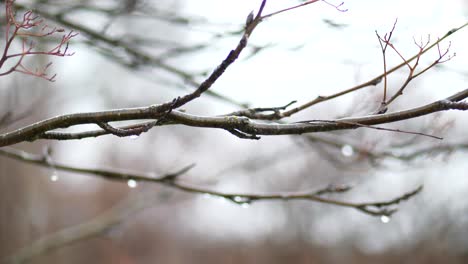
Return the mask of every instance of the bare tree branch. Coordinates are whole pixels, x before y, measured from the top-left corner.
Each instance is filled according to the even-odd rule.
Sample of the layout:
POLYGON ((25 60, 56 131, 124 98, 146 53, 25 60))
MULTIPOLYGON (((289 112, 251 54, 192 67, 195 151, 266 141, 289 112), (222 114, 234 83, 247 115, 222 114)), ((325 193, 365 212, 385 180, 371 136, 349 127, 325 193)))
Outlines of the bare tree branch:
MULTIPOLYGON (((468 97, 468 89, 464 90, 445 99, 441 100, 419 107, 397 112, 359 117, 345 118, 323 122, 282 124, 262 123, 257 122, 245 117, 230 116, 208 117, 198 116, 192 115, 175 110, 166 115, 165 119, 174 123, 162 123, 165 124, 178 124, 196 127, 215 128, 219 128, 227 130, 236 130, 249 135, 287 135, 350 129, 358 128, 357 124, 364 126, 374 125, 395 122, 414 118, 437 112, 449 110, 466 110, 466 103, 460 101, 468 97)), ((144 107, 97 112, 81 113, 60 116, 52 118, 0 135, 0 147, 11 145, 24 141, 33 141, 41 138, 47 132, 55 129, 68 127, 83 124, 98 123, 129 120, 154 119, 158 119, 164 115, 160 110, 171 110, 171 104, 166 104, 144 107)), ((68 138, 74 138, 70 134, 68 138)), ((191 100, 191 95, 187 100, 191 100)), ((60 137, 63 138, 63 132, 60 137)), ((51 138, 51 135, 45 137, 51 138)))
POLYGON ((143 195, 130 196, 124 199, 110 209, 106 211, 89 221, 60 230, 44 236, 19 250, 13 255, 2 260, 7 263, 14 264, 27 263, 36 257, 79 241, 85 240, 102 234, 120 224, 127 218, 144 209, 153 206, 156 199, 154 193, 141 194, 143 195))
MULTIPOLYGON (((257 12, 248 15, 241 31, 239 41, 202 83, 195 81, 197 76, 169 63, 165 60, 179 53, 199 50, 209 45, 201 44, 187 47, 177 46, 168 48, 164 54, 156 57, 144 52, 142 48, 127 41, 106 35, 108 28, 115 21, 111 18, 101 30, 87 27, 67 18, 67 12, 86 9, 87 5, 77 4, 61 12, 47 12, 47 8, 36 11, 41 15, 80 32, 88 37, 89 44, 94 41, 110 50, 119 46, 130 58, 130 62, 120 62, 128 67, 137 67, 141 65, 149 65, 170 73, 196 88, 194 91, 161 104, 104 111, 61 115, 31 124, 0 135, 0 156, 51 169, 95 176, 116 181, 133 181, 154 183, 175 190, 195 194, 202 194, 224 199, 241 206, 263 201, 278 201, 301 200, 349 208, 373 216, 390 216, 396 212, 399 204, 419 194, 423 190, 421 186, 388 200, 373 202, 356 202, 337 199, 333 196, 353 190, 351 186, 329 186, 316 190, 301 190, 289 192, 258 193, 254 192, 224 192, 208 187, 194 185, 181 180, 180 176, 188 172, 194 165, 185 166, 175 172, 155 177, 149 173, 103 168, 94 169, 58 163, 52 160, 49 153, 37 155, 7 147, 18 143, 40 139, 55 140, 67 140, 112 135, 123 137, 139 135, 159 126, 180 125, 188 127, 222 129, 242 139, 259 140, 261 135, 299 135, 310 133, 366 128, 441 138, 425 133, 379 127, 375 125, 401 121, 449 110, 468 110, 468 88, 445 99, 410 109, 387 113, 387 106, 399 97, 413 79, 421 75, 434 66, 451 58, 446 56, 449 50, 441 51, 440 43, 452 34, 466 27, 468 23, 451 30, 435 42, 417 43, 420 52, 408 59, 404 58, 390 40, 395 28, 395 23, 391 31, 382 38, 378 35, 384 60, 384 69, 382 74, 364 83, 331 95, 318 97, 302 105, 289 109, 295 101, 283 106, 244 109, 219 116, 203 116, 191 114, 178 109, 205 94, 209 94, 235 104, 241 108, 246 106, 210 90, 229 67, 235 62, 246 48, 250 37, 259 24, 269 18, 319 1, 309 0, 297 5, 267 14, 263 14, 267 0, 263 0, 257 12), (281 120, 315 105, 380 83, 384 79, 384 94, 381 107, 375 114, 326 120, 306 120, 290 123, 281 120), (388 95, 387 76, 406 66, 409 68, 408 77, 392 97, 388 95), (436 46, 440 56, 431 64, 418 72, 415 71, 422 55, 436 46), (388 46, 402 58, 403 62, 388 70, 386 54, 388 46), (71 132, 63 129, 93 123, 102 129, 71 132), (135 121, 132 125, 120 126, 118 121, 135 121)), ((49 235, 24 248, 8 260, 17 263, 27 261, 33 257, 74 242, 101 234, 133 213, 151 205, 152 196, 138 196, 144 203, 130 197, 91 221, 49 235)), ((68 41, 74 36, 73 31, 63 37, 57 46, 47 51, 33 51, 33 45, 27 46, 24 41, 22 53, 8 54, 7 50, 14 38, 8 38, 10 27, 16 28, 15 35, 26 37, 44 37, 63 30, 54 28, 44 35, 33 35, 29 32, 21 32, 10 16, 6 32, 6 48, 0 60, 0 69, 7 59, 15 58, 19 60, 12 69, 0 74, 4 75, 17 71, 44 78, 48 63, 43 71, 30 71, 21 64, 25 55, 48 55, 67 56, 68 41)), ((374 152, 363 148, 358 150, 373 159, 388 157, 407 160, 433 152, 439 153, 451 151, 455 148, 468 149, 467 144, 447 144, 417 150, 403 155, 396 155, 390 151, 374 152)), ((122 10, 108 9, 90 6, 89 10, 115 16, 134 10, 136 6, 127 6, 122 10)), ((309 134, 308 139, 319 140, 331 146, 342 147, 344 143, 325 139, 309 134)), ((180 25, 184 24, 181 17, 168 15, 163 18, 180 25)), ((0 116, 0 124, 8 122, 11 118, 10 113, 0 116)), ((24 17, 27 22, 37 19, 28 10, 24 17)), ((323 0, 342 12, 341 5, 333 5, 323 0)), ((15 4, 17 8, 25 9, 25 5, 15 4)), ((144 43, 144 37, 137 42, 144 43)), ((254 52, 262 49, 256 46, 254 52)))
POLYGON ((55 162, 51 163, 50 159, 45 155, 37 155, 10 148, 0 148, 0 155, 27 163, 38 165, 44 167, 52 167, 57 170, 65 171, 98 176, 111 180, 124 181, 133 180, 143 182, 149 182, 158 183, 181 191, 198 194, 207 194, 212 196, 221 197, 240 205, 262 200, 305 200, 344 207, 353 208, 370 215, 377 216, 385 215, 388 216, 397 211, 395 209, 389 210, 388 206, 393 206, 415 195, 421 191, 423 187, 419 187, 413 191, 388 201, 378 202, 370 202, 356 203, 337 200, 323 197, 322 194, 337 193, 341 193, 350 190, 351 186, 341 186, 337 187, 329 186, 323 189, 311 191, 282 192, 269 194, 249 193, 227 193, 180 182, 177 178, 191 169, 194 165, 187 166, 174 173, 170 173, 157 178, 142 173, 105 169, 89 169, 78 167, 69 166, 55 162))
POLYGON ((299 106, 284 112, 283 111, 279 117, 275 112, 274 114, 258 116, 257 120, 258 119, 271 120, 275 120, 293 115, 310 107, 317 104, 334 99, 341 96, 348 94, 367 87, 371 86, 375 86, 380 83, 383 78, 403 67, 408 63, 416 59, 428 51, 435 47, 439 47, 439 44, 444 40, 453 34, 459 31, 468 26, 468 22, 458 27, 453 29, 447 32, 444 36, 440 37, 437 41, 427 47, 421 52, 419 52, 407 60, 397 65, 385 72, 378 76, 377 76, 370 80, 356 86, 349 88, 337 93, 331 95, 325 96, 319 96, 312 100, 299 106))
MULTIPOLYGON (((101 43, 114 48, 119 46, 125 52, 133 58, 132 63, 125 65, 130 68, 134 68, 139 65, 150 65, 168 72, 182 79, 186 83, 194 87, 200 87, 199 83, 194 80, 194 75, 180 69, 165 62, 165 56, 158 58, 146 53, 133 45, 127 43, 121 39, 108 36, 99 31, 74 22, 66 18, 64 13, 60 12, 56 13, 51 13, 43 9, 37 9, 34 11, 43 17, 50 19, 66 27, 71 28, 83 35, 93 40, 87 44, 98 46, 96 42, 101 43)), ((238 106, 245 107, 246 105, 216 92, 209 90, 205 92, 211 96, 238 106)), ((21 4, 15 3, 15 8, 22 10, 27 10, 28 8, 21 4)))

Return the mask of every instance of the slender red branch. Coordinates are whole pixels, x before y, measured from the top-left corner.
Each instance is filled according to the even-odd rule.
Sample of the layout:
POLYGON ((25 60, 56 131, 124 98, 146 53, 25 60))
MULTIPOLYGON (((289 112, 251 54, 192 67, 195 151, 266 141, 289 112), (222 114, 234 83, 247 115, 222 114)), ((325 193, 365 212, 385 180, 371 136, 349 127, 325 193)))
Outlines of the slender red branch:
POLYGON ((39 38, 48 37, 58 33, 65 33, 64 29, 55 27, 51 27, 44 23, 44 20, 31 11, 26 11, 22 16, 20 20, 17 20, 13 9, 14 0, 8 0, 5 4, 6 19, 5 40, 5 44, 2 55, 0 58, 0 69, 2 69, 6 61, 13 58, 18 58, 18 60, 10 69, 0 72, 0 77, 9 74, 15 71, 45 79, 50 81, 54 81, 55 75, 50 76, 47 72, 52 63, 49 63, 40 69, 32 70, 23 64, 25 56, 43 55, 48 56, 70 56, 74 54, 68 51, 69 41, 79 33, 71 31, 63 35, 59 43, 49 50, 35 50, 35 43, 31 38, 39 38), (13 43, 17 38, 21 38, 21 52, 17 53, 10 53, 13 43))

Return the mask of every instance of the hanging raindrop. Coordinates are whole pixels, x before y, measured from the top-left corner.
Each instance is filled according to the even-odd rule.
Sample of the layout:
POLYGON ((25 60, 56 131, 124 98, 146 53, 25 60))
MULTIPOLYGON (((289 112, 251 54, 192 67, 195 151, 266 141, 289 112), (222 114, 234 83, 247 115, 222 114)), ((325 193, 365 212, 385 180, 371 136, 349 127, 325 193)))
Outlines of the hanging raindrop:
POLYGON ((251 206, 250 205, 252 201, 252 199, 248 197, 242 196, 235 196, 230 198, 230 200, 231 200, 235 203, 239 205, 243 208, 247 208, 251 206))
POLYGON ((246 197, 240 196, 235 196, 231 199, 235 202, 238 203, 243 203, 250 202, 250 199, 246 197))
POLYGON ((129 138, 133 140, 135 140, 139 138, 139 135, 130 135, 129 138))
POLYGON ((233 200, 236 202, 241 202, 243 200, 241 196, 236 196, 232 198, 234 199, 233 200))
POLYGON ((59 180, 59 177, 56 171, 54 171, 50 177, 50 180, 53 182, 55 182, 59 180))
POLYGON ((382 215, 380 218, 381 222, 385 224, 390 222, 390 217, 386 215, 382 215))
POLYGON ((247 203, 242 203, 240 204, 242 208, 249 208, 251 204, 246 202, 247 203))
POLYGON ((137 185, 137 181, 133 179, 129 179, 127 182, 127 185, 131 188, 136 188, 138 184, 137 185))
POLYGON ((350 145, 344 145, 341 149, 342 154, 346 157, 350 157, 354 154, 354 150, 352 146, 350 145))

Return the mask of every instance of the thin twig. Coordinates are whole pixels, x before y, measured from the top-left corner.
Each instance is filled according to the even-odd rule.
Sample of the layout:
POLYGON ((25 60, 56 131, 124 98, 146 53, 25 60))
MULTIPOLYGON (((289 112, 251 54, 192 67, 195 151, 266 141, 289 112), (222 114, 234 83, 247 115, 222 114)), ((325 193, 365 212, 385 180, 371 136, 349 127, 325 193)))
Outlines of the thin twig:
POLYGON ((449 31, 435 42, 423 50, 421 54, 419 53, 413 56, 407 60, 397 65, 390 69, 385 73, 383 73, 376 77, 368 81, 356 86, 349 88, 337 93, 331 95, 325 96, 319 96, 312 100, 302 105, 282 113, 282 117, 288 117, 292 115, 308 108, 314 105, 351 93, 366 87, 372 86, 376 86, 385 76, 390 74, 396 71, 407 64, 409 62, 414 60, 420 56, 433 48, 437 46, 444 40, 453 34, 468 26, 468 22, 458 27, 453 29, 449 31))
POLYGON ((324 120, 319 119, 315 120, 310 120, 300 121, 297 123, 307 123, 311 124, 318 123, 326 122, 333 123, 339 123, 352 125, 356 127, 361 127, 378 130, 394 132, 400 133, 417 135, 422 136, 429 137, 434 139, 443 140, 443 138, 441 137, 428 134, 419 132, 408 131, 397 129, 387 128, 369 125, 366 125, 355 122, 344 121, 336 120, 324 120))

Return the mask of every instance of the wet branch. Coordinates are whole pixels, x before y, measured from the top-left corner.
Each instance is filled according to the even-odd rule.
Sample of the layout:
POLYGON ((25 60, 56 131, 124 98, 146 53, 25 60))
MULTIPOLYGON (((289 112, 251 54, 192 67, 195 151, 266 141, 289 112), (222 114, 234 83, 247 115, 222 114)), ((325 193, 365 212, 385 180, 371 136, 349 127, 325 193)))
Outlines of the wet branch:
MULTIPOLYGON (((78 137, 62 132, 54 132, 53 130, 77 125, 103 123, 128 120, 159 119, 165 117, 159 124, 155 124, 155 127, 162 125, 171 125, 178 124, 192 127, 215 128, 238 132, 255 137, 261 135, 291 135, 309 133, 351 129, 406 120, 442 111, 453 110, 467 110, 468 103, 461 101, 468 97, 468 88, 449 97, 423 106, 396 112, 358 117, 345 118, 307 123, 290 123, 286 124, 258 122, 242 116, 199 116, 173 110, 173 104, 178 105, 177 101, 160 105, 145 107, 96 112, 82 113, 64 115, 52 118, 0 135, 0 146, 7 146, 26 141, 32 141, 43 138, 54 139, 52 135, 58 135, 57 139, 74 139, 78 137)), ((97 132, 85 132, 89 136, 99 136, 107 133, 97 132)), ((189 100, 194 97, 188 95, 189 100)))
POLYGON ((338 206, 356 209, 364 213, 376 216, 384 215, 389 216, 395 212, 395 209, 388 208, 412 197, 421 191, 422 187, 416 189, 388 201, 355 203, 323 197, 324 194, 341 193, 349 191, 353 188, 349 186, 328 186, 322 189, 310 191, 281 192, 264 194, 258 193, 229 193, 213 190, 214 189, 184 183, 178 180, 178 177, 188 172, 194 165, 188 165, 173 173, 169 173, 158 177, 153 177, 146 173, 134 172, 111 169, 89 169, 81 167, 76 167, 54 162, 46 155, 38 155, 10 148, 0 148, 0 155, 6 157, 17 160, 22 162, 69 172, 91 175, 104 178, 110 180, 127 182, 129 180, 134 180, 138 182, 149 182, 159 184, 182 191, 197 194, 205 194, 226 199, 240 205, 247 204, 263 200, 305 200, 338 206))

